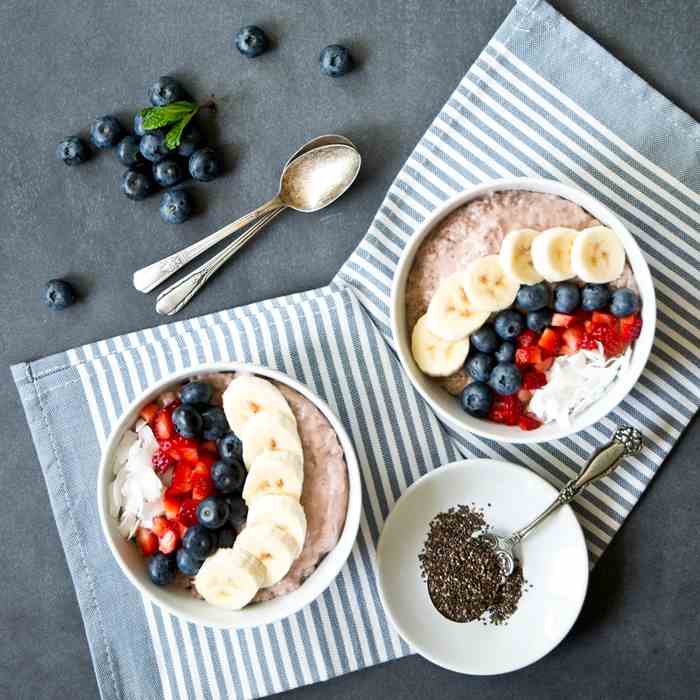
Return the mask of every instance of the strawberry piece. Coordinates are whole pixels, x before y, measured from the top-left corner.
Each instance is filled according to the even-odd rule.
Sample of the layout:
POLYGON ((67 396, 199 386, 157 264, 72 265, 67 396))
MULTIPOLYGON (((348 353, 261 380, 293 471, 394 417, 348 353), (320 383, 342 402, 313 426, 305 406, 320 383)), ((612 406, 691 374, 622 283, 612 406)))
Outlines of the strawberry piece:
POLYGON ((542 361, 542 353, 540 348, 536 347, 527 347, 523 348, 516 349, 515 362, 516 366, 520 368, 530 364, 534 364, 542 361))
POLYGON ((159 551, 165 554, 170 554, 176 550, 179 545, 180 539, 178 532, 174 528, 170 528, 159 538, 159 551))
POLYGON ((216 491, 213 480, 207 476, 198 476, 193 479, 192 486, 192 499, 198 502, 210 496, 215 495, 216 491))
POLYGON ((601 325, 612 326, 616 325, 616 318, 611 314, 606 313, 597 311, 593 311, 591 318, 592 323, 601 325))
POLYGON ((619 323, 621 340, 627 345, 638 338, 641 332, 642 326, 642 321, 638 314, 633 314, 628 316, 621 318, 619 323))
POLYGON ((559 313, 555 313, 552 317, 551 326, 556 327, 563 327, 565 328, 570 326, 577 321, 576 320, 575 316, 566 314, 559 313))
POLYGON ((527 404, 530 400, 532 396, 532 392, 526 389, 521 388, 517 394, 518 398, 523 404, 527 404))
POLYGON ((214 455, 218 455, 218 449, 216 441, 212 440, 208 440, 201 443, 201 447, 204 452, 210 453, 214 455))
POLYGON ((531 391, 538 389, 546 385, 547 379, 543 373, 534 370, 526 372, 523 376, 522 385, 524 389, 531 391))
POLYGON ((181 494, 171 486, 166 489, 162 498, 163 508, 168 519, 173 519, 177 518, 181 505, 181 494))
POLYGON ((182 523, 177 520, 169 521, 173 530, 178 536, 180 540, 182 540, 189 526, 182 523))
POLYGON ((152 530, 155 535, 159 538, 167 531, 168 527, 168 523, 167 519, 163 516, 157 516, 153 518, 152 526, 152 530))
POLYGON ((524 348, 536 345, 539 338, 538 334, 530 329, 525 329, 518 337, 516 342, 518 348, 524 348))
POLYGON ((534 364, 534 369, 539 372, 547 372, 551 367, 554 361, 554 357, 549 357, 544 359, 540 362, 534 364))
POLYGON ((136 541, 144 556, 148 557, 154 554, 158 550, 159 542, 158 538, 149 528, 139 527, 136 532, 136 541))
POLYGON ((153 429, 156 437, 159 441, 168 440, 174 437, 175 433, 170 411, 167 408, 163 408, 158 410, 158 411, 154 418, 153 429))
POLYGON ((528 431, 536 429, 541 426, 541 422, 535 418, 529 415, 525 414, 519 417, 518 424, 521 430, 528 431))
POLYGON ((522 405, 516 395, 496 397, 489 413, 489 418, 495 422, 511 426, 517 425, 519 417, 522 413, 522 405))
POLYGON ((593 323, 590 332, 585 332, 582 339, 581 347, 585 349, 597 349, 599 343, 602 345, 605 355, 609 357, 619 355, 624 348, 623 342, 615 327, 602 324, 593 323))
POLYGON ((580 308, 573 312, 573 314, 577 323, 583 323, 591 319, 592 312, 582 309, 584 308, 580 308))
POLYGON ((562 334, 563 346, 560 351, 563 354, 568 355, 573 354, 578 351, 581 347, 584 335, 584 329, 580 326, 575 326, 566 329, 562 334))
POLYGON ((152 464, 156 473, 161 475, 174 466, 174 461, 167 452, 163 451, 162 447, 155 451, 152 457, 152 464))
POLYGON ((196 440, 182 437, 183 436, 176 435, 172 441, 172 447, 169 453, 177 455, 176 459, 194 463, 198 461, 199 457, 198 452, 199 445, 196 440))
POLYGON ((192 468, 185 462, 180 461, 175 467, 173 474, 172 482, 170 488, 174 494, 184 494, 189 493, 192 489, 192 468))
POLYGON ((197 510, 198 502, 191 498, 187 498, 182 501, 177 518, 178 522, 186 527, 197 524, 197 510))
POLYGON ((212 465, 205 461, 199 460, 194 466, 192 472, 193 480, 199 477, 207 477, 207 478, 211 476, 211 467, 212 465))
POLYGON ((139 413, 140 417, 148 423, 151 424, 154 419, 160 408, 157 403, 149 403, 141 409, 139 413))
POLYGON ((538 342, 538 346, 552 354, 556 354, 560 345, 560 340, 559 333, 555 330, 551 328, 546 328, 542 334, 538 342))

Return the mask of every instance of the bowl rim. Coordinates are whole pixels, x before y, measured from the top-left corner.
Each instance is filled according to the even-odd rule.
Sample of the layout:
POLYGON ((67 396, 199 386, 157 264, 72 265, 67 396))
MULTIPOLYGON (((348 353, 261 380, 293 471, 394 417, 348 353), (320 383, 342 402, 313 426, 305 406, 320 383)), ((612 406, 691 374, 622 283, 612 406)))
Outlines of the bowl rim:
POLYGON ((619 218, 596 198, 581 189, 552 179, 533 177, 513 177, 484 181, 455 194, 430 213, 409 238, 397 263, 392 282, 390 301, 390 326, 395 348, 402 366, 415 389, 428 403, 442 421, 463 436, 472 434, 505 443, 530 444, 562 439, 589 428, 617 407, 631 391, 645 367, 653 345, 656 323, 656 301, 654 284, 646 259, 634 238, 619 218), (479 197, 496 191, 521 190, 556 195, 578 204, 603 224, 612 228, 621 238, 642 299, 642 332, 635 343, 629 368, 622 380, 616 380, 611 391, 572 419, 568 427, 562 427, 555 421, 532 431, 524 431, 516 426, 507 426, 476 418, 464 413, 457 418, 439 403, 450 396, 430 378, 418 369, 412 357, 405 321, 404 289, 414 257, 424 239, 436 225, 455 209, 479 197))
MULTIPOLYGON (((220 629, 246 629, 268 624, 287 618, 313 601, 327 589, 341 571, 352 551, 359 529, 362 506, 362 487, 359 463, 353 443, 344 426, 327 403, 303 383, 278 370, 250 363, 229 361, 196 364, 170 373, 140 393, 122 413, 111 431, 101 455, 97 481, 97 500, 101 531, 120 569, 135 588, 152 603, 175 616, 192 623, 220 629), (138 410, 164 390, 176 383, 197 374, 213 374, 221 372, 246 372, 285 384, 309 400, 318 408, 334 429, 344 453, 348 477, 348 501, 344 525, 335 547, 322 558, 311 575, 296 590, 272 600, 259 603, 252 609, 258 612, 257 616, 249 612, 240 620, 216 622, 178 609, 158 595, 156 590, 149 589, 130 568, 117 548, 117 541, 126 541, 117 530, 117 521, 108 512, 109 487, 112 482, 112 465, 116 449, 124 432, 131 427, 138 416, 138 410), (266 608, 269 603, 275 603, 275 608, 285 608, 275 613, 266 608)), ((228 611, 221 609, 221 615, 235 615, 243 611, 228 611)))

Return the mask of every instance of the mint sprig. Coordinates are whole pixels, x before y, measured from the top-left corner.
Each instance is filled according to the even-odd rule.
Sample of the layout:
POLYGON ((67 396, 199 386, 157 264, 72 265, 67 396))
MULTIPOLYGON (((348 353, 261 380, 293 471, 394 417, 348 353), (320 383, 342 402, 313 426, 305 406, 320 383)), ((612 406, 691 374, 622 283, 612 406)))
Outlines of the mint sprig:
POLYGON ((176 101, 164 106, 144 108, 141 112, 142 122, 144 130, 149 131, 172 125, 166 135, 164 143, 169 150, 175 149, 180 143, 183 131, 187 125, 200 108, 198 104, 187 101, 176 101))

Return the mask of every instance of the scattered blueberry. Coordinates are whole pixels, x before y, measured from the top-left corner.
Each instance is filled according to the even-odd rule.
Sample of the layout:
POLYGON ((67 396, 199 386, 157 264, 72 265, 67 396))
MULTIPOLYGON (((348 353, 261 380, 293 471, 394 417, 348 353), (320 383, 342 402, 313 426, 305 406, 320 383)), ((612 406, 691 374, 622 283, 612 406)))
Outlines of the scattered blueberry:
POLYGON ((608 305, 610 298, 610 291, 607 284, 586 284, 583 289, 581 294, 582 298, 581 304, 583 309, 587 311, 592 311, 602 309, 608 305))
POLYGON ((202 560, 206 558, 215 549, 216 543, 215 534, 200 524, 198 524, 188 528, 184 535, 182 543, 185 550, 194 558, 202 560))
POLYGON ((220 173, 222 169, 221 161, 217 152, 212 147, 206 147, 195 151, 189 158, 189 170, 190 174, 193 179, 205 182, 215 179, 220 173))
POLYGON ((236 532, 230 527, 223 527, 216 532, 217 538, 217 543, 219 548, 231 548, 235 542, 236 536, 236 532))
POLYGON ((494 391, 501 395, 511 395, 517 392, 520 388, 522 381, 521 373, 517 366, 511 363, 499 363, 493 370, 490 377, 489 384, 494 391))
POLYGON ((118 145, 116 151, 116 157, 121 163, 127 166, 132 166, 144 161, 139 149, 140 139, 138 136, 128 135, 121 140, 118 145))
POLYGON ((522 285, 519 289, 517 296, 517 303, 524 311, 531 311, 540 309, 547 306, 549 302, 550 293, 548 285, 544 282, 540 282, 532 285, 522 285))
POLYGON ((236 32, 234 39, 235 46, 241 54, 249 58, 253 58, 258 56, 267 50, 269 44, 268 39, 263 30, 253 24, 242 28, 236 32))
POLYGON ((153 177, 157 184, 165 188, 173 186, 183 179, 184 175, 182 164, 179 160, 172 157, 166 157, 153 164, 153 177))
POLYGON ((78 165, 89 159, 90 155, 90 151, 88 145, 77 135, 66 138, 57 145, 56 152, 57 158, 69 166, 78 165))
POLYGON ((564 282, 557 285, 554 289, 554 298, 553 307, 556 312, 565 314, 569 314, 576 310, 579 306, 581 301, 581 294, 579 288, 575 283, 569 282, 564 282))
POLYGON ((176 431, 185 438, 194 438, 199 436, 202 428, 202 419, 200 414, 195 408, 188 404, 183 404, 174 409, 172 416, 173 425, 176 431))
POLYGON ((138 136, 143 136, 146 132, 146 131, 143 125, 143 120, 141 112, 137 112, 134 117, 133 128, 134 134, 138 136))
POLYGON ((76 300, 76 295, 71 285, 66 281, 59 279, 52 279, 46 285, 44 291, 44 302, 50 308, 56 310, 62 310, 72 305, 76 300))
POLYGON ((197 517, 200 524, 209 529, 217 529, 223 526, 227 521, 229 517, 229 505, 222 497, 216 496, 211 496, 200 502, 197 508, 197 517))
POLYGON ((175 557, 171 555, 166 555, 160 552, 159 551, 148 559, 148 571, 151 581, 158 586, 164 586, 169 584, 174 581, 177 571, 177 567, 175 557))
POLYGON ((508 309, 500 312, 496 315, 494 323, 494 328, 497 334, 504 340, 513 340, 525 329, 525 320, 522 314, 514 309, 508 309))
POLYGON ((190 123, 186 128, 182 135, 176 151, 178 155, 189 158, 195 150, 199 149, 204 144, 204 138, 201 132, 196 125, 190 123))
POLYGON ((121 189, 124 194, 129 198, 136 201, 141 200, 148 196, 153 190, 154 184, 151 178, 147 173, 137 169, 130 168, 124 172, 122 178, 121 189))
POLYGON ((192 205, 191 198, 187 190, 178 189, 165 191, 161 197, 159 210, 162 220, 168 224, 179 224, 184 222, 190 217, 192 210, 192 205))
POLYGON ((528 329, 538 333, 542 332, 551 322, 553 314, 550 309, 541 309, 529 312, 527 315, 526 322, 528 329))
POLYGON ((240 496, 235 495, 231 496, 227 496, 226 499, 229 509, 229 521, 236 531, 239 532, 245 524, 248 512, 248 508, 247 506, 240 496))
POLYGON ((148 131, 140 140, 140 151, 144 158, 149 161, 156 162, 167 156, 169 152, 164 143, 165 135, 162 131, 148 131))
POLYGON ((483 417, 487 415, 491 407, 493 400, 492 392, 489 387, 485 382, 475 381, 466 386, 461 395, 461 403, 464 410, 471 415, 477 417, 483 417))
POLYGON ((96 119, 92 125, 90 131, 90 139, 94 146, 100 149, 110 148, 116 146, 122 135, 122 127, 116 117, 110 115, 106 115, 96 119))
POLYGON ((331 77, 339 77, 344 75, 352 69, 353 65, 352 57, 347 48, 339 45, 328 45, 321 51, 319 59, 321 73, 331 77))
POLYGON ((240 463, 236 463, 230 464, 222 461, 218 461, 211 467, 211 476, 215 486, 221 493, 227 494, 239 491, 242 487, 246 477, 246 471, 244 466, 240 463))
POLYGON ((211 400, 213 396, 213 388, 208 382, 196 381, 186 383, 182 386, 179 392, 180 401, 184 404, 208 404, 211 400))
POLYGON ((198 572, 202 564, 202 560, 196 558, 185 549, 181 548, 177 550, 176 559, 177 568, 186 576, 195 576, 198 572))
POLYGON ((500 341, 492 326, 488 325, 485 325, 470 335, 470 339, 471 345, 478 351, 489 354, 495 352, 499 346, 500 341))
POLYGON ((178 100, 182 100, 186 98, 186 93, 178 81, 170 76, 161 76, 148 90, 148 96, 152 105, 157 107, 166 105, 178 100))
POLYGON ((640 308, 640 303, 638 295, 629 288, 618 288, 612 294, 610 309, 611 313, 617 317, 623 317, 637 312, 640 308))
POLYGON ((465 368, 469 375, 475 380, 483 382, 487 382, 494 366, 496 364, 493 356, 488 354, 477 352, 469 357, 465 364, 465 368))
POLYGON ((240 439, 232 432, 228 432, 218 441, 218 450, 220 458, 225 462, 230 463, 242 463, 242 444, 240 439))
POLYGON ((224 411, 219 407, 215 406, 212 406, 201 409, 200 412, 203 421, 202 436, 204 440, 216 440, 221 438, 228 430, 228 423, 224 411))
POLYGON ((496 361, 500 363, 509 362, 513 362, 515 357, 516 347, 512 342, 505 341, 499 347, 495 354, 496 361))

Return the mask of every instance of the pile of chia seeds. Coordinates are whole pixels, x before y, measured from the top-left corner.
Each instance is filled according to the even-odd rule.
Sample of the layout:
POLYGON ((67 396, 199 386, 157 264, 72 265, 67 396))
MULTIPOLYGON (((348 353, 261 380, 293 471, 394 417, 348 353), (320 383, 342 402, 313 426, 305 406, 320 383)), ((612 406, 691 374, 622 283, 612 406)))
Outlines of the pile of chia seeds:
POLYGON ((448 619, 457 622, 480 621, 484 624, 500 625, 506 622, 516 610, 526 584, 520 563, 516 559, 516 568, 510 576, 503 580, 500 566, 493 550, 481 537, 489 528, 483 510, 473 506, 460 505, 437 515, 430 522, 428 535, 419 557, 421 574, 427 584, 430 597, 437 610, 448 619))

